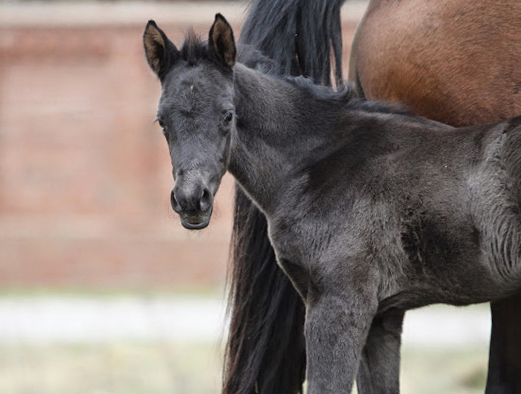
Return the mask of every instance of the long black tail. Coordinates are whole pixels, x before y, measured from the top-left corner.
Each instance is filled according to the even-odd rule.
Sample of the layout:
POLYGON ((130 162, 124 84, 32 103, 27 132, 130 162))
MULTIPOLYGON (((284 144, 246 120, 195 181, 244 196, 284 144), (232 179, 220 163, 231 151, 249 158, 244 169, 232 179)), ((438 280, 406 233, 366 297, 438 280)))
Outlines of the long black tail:
MULTIPOLYGON (((230 280, 229 306, 231 310, 231 323, 225 358, 223 394, 301 394, 305 374, 305 343, 303 331, 305 314, 304 305, 291 283, 276 263, 274 252, 267 237, 267 220, 238 187, 235 199, 232 264, 229 274, 230 280)), ((285 74, 304 75, 312 78, 317 83, 331 85, 332 60, 336 82, 342 81, 342 43, 340 9, 345 0, 253 0, 247 20, 243 28, 240 41, 253 46, 278 63, 285 74)))
POLYGON ((342 42, 340 9, 345 0, 254 0, 240 38, 242 43, 252 45, 281 65, 284 73, 294 75, 304 75, 312 78, 317 83, 331 85, 331 62, 333 57, 336 83, 342 80, 342 42))

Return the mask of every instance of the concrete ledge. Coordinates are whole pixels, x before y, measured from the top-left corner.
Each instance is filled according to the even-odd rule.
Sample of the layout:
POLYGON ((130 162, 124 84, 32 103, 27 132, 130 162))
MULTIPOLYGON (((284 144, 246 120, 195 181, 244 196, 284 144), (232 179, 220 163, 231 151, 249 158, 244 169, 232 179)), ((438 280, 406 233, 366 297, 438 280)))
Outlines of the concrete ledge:
MULTIPOLYGON (((57 343, 89 343, 96 342, 105 343, 117 340, 162 341, 172 341, 217 342, 226 335, 229 323, 226 317, 224 301, 220 299, 188 296, 165 296, 143 295, 111 296, 57 296, 39 295, 37 296, 4 296, 0 298, 0 314, 3 318, 3 323, 0 327, 0 344, 13 343, 42 343, 50 341, 57 343)), ((407 312, 404 327, 403 342, 404 348, 443 349, 452 349, 470 347, 487 349, 490 326, 490 315, 488 309, 481 306, 474 306, 463 308, 438 305, 407 312)))

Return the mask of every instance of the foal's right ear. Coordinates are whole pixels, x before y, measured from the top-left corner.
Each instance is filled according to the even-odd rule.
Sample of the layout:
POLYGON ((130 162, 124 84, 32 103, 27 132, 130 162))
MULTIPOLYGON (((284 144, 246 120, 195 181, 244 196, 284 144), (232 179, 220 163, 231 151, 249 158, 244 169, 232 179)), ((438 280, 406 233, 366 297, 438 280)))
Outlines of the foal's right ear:
POLYGON ((143 41, 147 62, 151 68, 161 81, 162 81, 167 73, 179 56, 179 52, 173 43, 168 38, 152 19, 147 24, 143 36, 143 41))
POLYGON ((210 47, 217 56, 221 63, 231 68, 234 66, 236 59, 236 53, 237 55, 233 31, 226 19, 219 13, 216 14, 214 22, 210 29, 208 42, 210 47))

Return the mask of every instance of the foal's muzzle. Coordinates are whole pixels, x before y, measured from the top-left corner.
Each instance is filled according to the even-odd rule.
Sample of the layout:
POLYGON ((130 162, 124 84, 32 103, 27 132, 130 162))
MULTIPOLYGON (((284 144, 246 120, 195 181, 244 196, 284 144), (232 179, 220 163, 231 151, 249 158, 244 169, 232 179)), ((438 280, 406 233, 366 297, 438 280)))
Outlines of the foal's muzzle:
POLYGON ((176 186, 171 193, 171 205, 173 210, 180 215, 181 223, 186 229, 202 229, 208 226, 211 216, 213 208, 213 194, 208 188, 202 187, 195 187, 188 191, 180 187, 176 186))

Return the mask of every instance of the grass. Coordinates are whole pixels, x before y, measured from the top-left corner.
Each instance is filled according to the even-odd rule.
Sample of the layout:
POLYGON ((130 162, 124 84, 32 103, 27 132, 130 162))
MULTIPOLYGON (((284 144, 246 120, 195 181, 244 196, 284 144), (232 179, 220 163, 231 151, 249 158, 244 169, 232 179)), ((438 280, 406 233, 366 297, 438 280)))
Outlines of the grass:
POLYGON ((0 347, 0 393, 7 394, 29 393, 48 394, 147 394, 177 393, 190 394, 213 394, 219 392, 220 378, 220 353, 216 346, 196 344, 159 343, 155 344, 123 343, 113 343, 108 345, 21 345, 0 347))
MULTIPOLYGON (((119 342, 107 344, 72 345, 58 344, 35 345, 23 344, 0 346, 0 394, 158 394, 219 394, 222 352, 216 344, 186 343, 139 343, 119 342)), ((482 349, 451 349, 447 350, 406 348, 403 353, 402 394, 475 394, 483 392, 486 372, 486 352, 482 349)))
POLYGON ((487 350, 474 348, 442 349, 429 349, 405 348, 402 354, 402 362, 401 385, 403 394, 483 394, 486 380, 488 356, 487 350))

